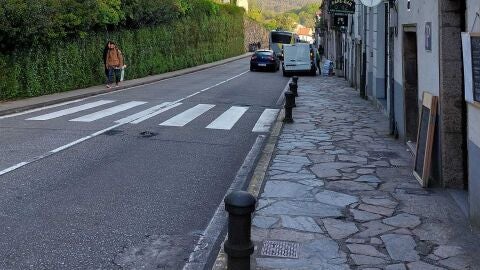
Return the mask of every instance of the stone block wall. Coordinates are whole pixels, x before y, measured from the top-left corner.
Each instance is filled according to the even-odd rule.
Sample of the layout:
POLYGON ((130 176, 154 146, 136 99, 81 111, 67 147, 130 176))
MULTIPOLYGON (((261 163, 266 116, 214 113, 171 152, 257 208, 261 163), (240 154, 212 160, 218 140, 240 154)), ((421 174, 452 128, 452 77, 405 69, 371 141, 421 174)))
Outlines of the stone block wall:
POLYGON ((262 48, 268 48, 269 40, 269 35, 270 31, 269 31, 260 24, 248 18, 244 18, 245 40, 245 51, 248 51, 248 45, 252 43, 255 43, 260 42, 262 48))
POLYGON ((461 41, 459 37, 462 30, 462 23, 460 18, 464 16, 464 10, 461 1, 457 1, 439 0, 440 46, 440 95, 439 104, 441 156, 442 162, 441 172, 442 176, 442 184, 444 187, 465 189, 466 170, 464 164, 467 164, 466 153, 466 132, 465 121, 466 117, 463 105, 463 74, 457 70, 462 70, 462 50, 461 41))

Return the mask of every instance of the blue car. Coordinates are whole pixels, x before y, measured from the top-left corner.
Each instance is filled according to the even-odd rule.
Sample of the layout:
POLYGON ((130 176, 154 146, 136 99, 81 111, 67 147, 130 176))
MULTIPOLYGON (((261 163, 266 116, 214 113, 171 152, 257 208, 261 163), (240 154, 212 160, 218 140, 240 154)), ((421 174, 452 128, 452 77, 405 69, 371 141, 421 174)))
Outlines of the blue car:
POLYGON ((274 72, 279 70, 280 66, 280 61, 277 55, 271 50, 257 50, 252 56, 250 62, 250 69, 251 71, 262 70, 269 70, 274 72))

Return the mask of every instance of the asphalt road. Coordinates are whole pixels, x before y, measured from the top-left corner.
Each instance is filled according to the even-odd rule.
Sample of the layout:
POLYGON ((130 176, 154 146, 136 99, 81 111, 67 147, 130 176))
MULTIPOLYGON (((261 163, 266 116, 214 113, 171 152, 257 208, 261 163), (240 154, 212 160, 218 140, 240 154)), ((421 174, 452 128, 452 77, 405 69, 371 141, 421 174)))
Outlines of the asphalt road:
POLYGON ((279 108, 277 101, 287 82, 280 73, 248 72, 248 58, 221 66, 148 85, 106 94, 43 110, 0 118, 0 269, 146 269, 182 269, 201 234, 207 226, 259 135, 267 134, 268 130, 254 130, 258 121, 266 120, 266 128, 273 121, 260 117, 265 113, 279 108))

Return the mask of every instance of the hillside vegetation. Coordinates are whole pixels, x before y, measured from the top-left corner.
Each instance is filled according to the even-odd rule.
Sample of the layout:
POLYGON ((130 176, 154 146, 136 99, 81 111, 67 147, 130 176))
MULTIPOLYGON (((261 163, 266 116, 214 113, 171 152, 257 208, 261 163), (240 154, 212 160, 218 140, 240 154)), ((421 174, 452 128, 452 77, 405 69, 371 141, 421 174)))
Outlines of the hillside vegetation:
POLYGON ((322 2, 321 0, 249 0, 249 7, 257 7, 263 11, 266 12, 282 13, 288 11, 295 9, 298 9, 305 6, 309 4, 315 4, 319 8, 322 2))
MULTIPOLYGON (((287 30, 292 31, 299 24, 303 25, 312 29, 315 25, 315 14, 318 10, 322 0, 318 0, 312 4, 308 4, 304 6, 296 7, 286 12, 278 13, 271 11, 266 11, 262 9, 259 5, 252 5, 248 13, 248 16, 253 19, 264 24, 269 30, 278 29, 287 30)), ((280 2, 276 2, 280 5, 280 2)))
POLYGON ((124 55, 127 66, 126 77, 130 79, 181 69, 238 55, 244 52, 244 10, 232 5, 220 5, 209 0, 28 0, 24 1, 12 0, 0 0, 0 100, 5 100, 43 95, 101 84, 105 82, 103 55, 103 50, 107 40, 112 40, 118 44, 124 55))

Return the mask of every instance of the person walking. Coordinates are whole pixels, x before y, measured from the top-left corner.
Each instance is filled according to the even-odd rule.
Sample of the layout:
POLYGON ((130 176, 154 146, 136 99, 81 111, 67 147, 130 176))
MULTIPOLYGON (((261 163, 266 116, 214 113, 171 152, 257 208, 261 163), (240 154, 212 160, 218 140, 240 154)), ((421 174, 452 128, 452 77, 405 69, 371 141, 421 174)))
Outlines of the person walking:
POLYGON ((114 42, 110 41, 107 44, 108 50, 104 53, 104 57, 105 67, 107 71, 107 83, 106 87, 111 89, 113 81, 113 77, 115 76, 115 87, 117 87, 121 79, 121 71, 124 66, 124 61, 122 53, 114 42))

